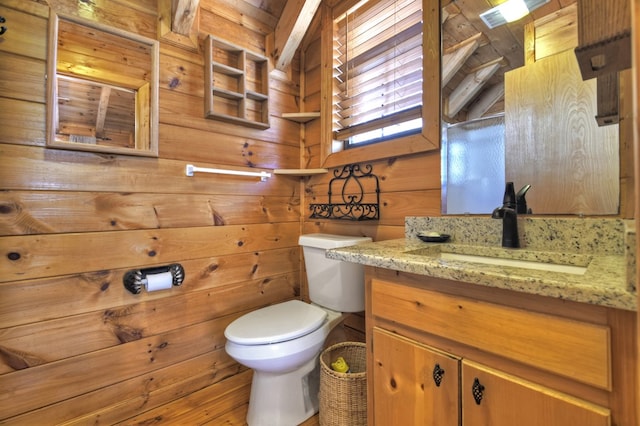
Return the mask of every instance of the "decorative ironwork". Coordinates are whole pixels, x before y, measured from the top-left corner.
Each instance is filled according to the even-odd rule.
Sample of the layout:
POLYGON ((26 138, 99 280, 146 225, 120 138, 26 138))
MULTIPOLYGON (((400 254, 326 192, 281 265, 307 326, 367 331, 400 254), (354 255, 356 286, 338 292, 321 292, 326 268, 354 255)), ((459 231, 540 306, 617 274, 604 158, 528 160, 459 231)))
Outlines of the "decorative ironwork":
POLYGON ((310 218, 315 219, 335 219, 359 221, 379 219, 379 181, 377 176, 373 174, 371 165, 366 165, 362 167, 358 164, 352 164, 343 166, 342 170, 338 169, 334 170, 334 177, 329 181, 328 204, 310 204, 311 213, 310 218), (342 184, 339 203, 334 203, 332 198, 334 185, 338 185, 342 184), (371 180, 375 187, 375 195, 366 192, 363 183, 363 179, 371 180), (365 203, 364 200, 367 195, 371 198, 375 197, 375 203, 371 202, 365 203))
POLYGON ((438 363, 436 363, 433 370, 433 376, 434 382, 438 388, 441 385, 445 371, 438 363))
POLYGON ((472 394, 475 401, 477 405, 480 405, 483 398, 484 393, 485 389, 485 386, 481 384, 478 378, 476 376, 472 385, 472 394))

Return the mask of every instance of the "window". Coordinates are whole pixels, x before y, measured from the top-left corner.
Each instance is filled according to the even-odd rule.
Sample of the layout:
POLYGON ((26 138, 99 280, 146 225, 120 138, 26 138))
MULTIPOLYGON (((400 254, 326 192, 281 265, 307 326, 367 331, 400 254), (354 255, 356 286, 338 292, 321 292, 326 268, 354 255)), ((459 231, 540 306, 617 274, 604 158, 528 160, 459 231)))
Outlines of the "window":
POLYGON ((335 120, 334 139, 345 143, 345 148, 387 140, 409 134, 420 133, 422 126, 423 78, 423 23, 422 0, 369 0, 361 2, 334 20, 334 42, 335 50, 334 85, 336 96, 334 103, 335 120))
POLYGON ((343 0, 335 3, 334 8, 322 4, 320 88, 320 164, 324 167, 334 167, 347 164, 439 150, 440 143, 440 0, 343 0), (356 143, 352 149, 345 150, 344 141, 350 139, 356 143), (365 84, 365 74, 371 77, 373 85, 365 84), (353 40, 347 50, 347 33, 353 40), (353 98, 348 100, 347 93, 353 98))

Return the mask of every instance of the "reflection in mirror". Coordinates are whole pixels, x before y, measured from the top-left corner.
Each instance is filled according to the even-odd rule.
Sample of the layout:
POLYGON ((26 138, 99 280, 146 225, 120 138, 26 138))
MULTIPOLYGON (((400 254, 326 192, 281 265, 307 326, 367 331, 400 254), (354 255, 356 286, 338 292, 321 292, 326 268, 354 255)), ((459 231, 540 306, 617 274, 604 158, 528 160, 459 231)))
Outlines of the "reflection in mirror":
POLYGON ((444 2, 442 30, 443 55, 443 83, 442 206, 444 214, 474 213, 479 214, 491 213, 493 202, 468 205, 473 199, 496 200, 501 203, 505 181, 513 181, 517 189, 528 184, 533 185, 527 195, 527 201, 534 214, 618 214, 620 204, 619 129, 617 124, 599 127, 595 119, 597 112, 596 79, 582 81, 573 49, 577 46, 577 9, 575 1, 551 2, 528 17, 514 23, 490 29, 480 21, 477 15, 487 7, 487 0, 470 0, 463 2, 444 2), (467 130, 477 133, 464 136, 466 144, 483 136, 478 119, 494 116, 504 113, 504 170, 497 174, 489 174, 486 159, 478 158, 474 153, 479 149, 447 149, 446 136, 471 123, 467 130), (447 179, 447 169, 458 174, 460 166, 470 167, 475 162, 477 167, 468 169, 465 178, 477 186, 458 185, 453 192, 447 179), (446 198, 462 190, 463 201, 455 204, 446 198), (452 211, 447 208, 456 204, 465 211, 452 211))
POLYGON ((505 180, 505 130, 503 113, 495 116, 473 120, 443 127, 442 150, 442 162, 448 166, 443 170, 442 207, 448 214, 483 214, 491 211, 502 203, 505 180))
POLYGON ((52 14, 50 27, 49 75, 54 77, 49 79, 48 122, 48 146, 67 149, 147 156, 157 156, 158 90, 158 42, 141 36, 78 18, 52 14))
POLYGON ((56 139, 70 142, 96 144, 118 147, 135 148, 135 111, 136 93, 132 90, 61 75, 57 75, 58 108, 58 119, 56 129, 56 139))

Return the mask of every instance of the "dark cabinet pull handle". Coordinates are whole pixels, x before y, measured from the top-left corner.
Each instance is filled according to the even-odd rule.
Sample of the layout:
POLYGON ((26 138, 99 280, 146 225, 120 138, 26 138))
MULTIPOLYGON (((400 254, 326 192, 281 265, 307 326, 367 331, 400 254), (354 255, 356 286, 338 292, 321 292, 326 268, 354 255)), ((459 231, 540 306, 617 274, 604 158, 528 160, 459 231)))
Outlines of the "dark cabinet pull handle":
POLYGON ((439 364, 436 363, 433 370, 433 378, 435 383, 437 387, 439 387, 442 381, 445 370, 441 368, 439 364))
MULTIPOLYGON (((7 27, 3 26, 0 26, 0 35, 2 35, 7 31, 7 27)), ((6 19, 2 16, 0 16, 0 23, 5 23, 6 21, 6 19)))
POLYGON ((472 387, 472 394, 477 405, 480 405, 481 401, 483 397, 483 393, 485 389, 484 385, 482 385, 477 377, 474 380, 472 387))

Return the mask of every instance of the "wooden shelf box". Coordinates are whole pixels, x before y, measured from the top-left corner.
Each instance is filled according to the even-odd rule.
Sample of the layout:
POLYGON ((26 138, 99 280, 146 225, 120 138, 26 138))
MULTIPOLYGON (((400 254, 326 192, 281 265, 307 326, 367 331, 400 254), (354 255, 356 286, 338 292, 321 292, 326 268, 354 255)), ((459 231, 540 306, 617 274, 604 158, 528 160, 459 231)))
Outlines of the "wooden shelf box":
POLYGON ((205 117, 211 119, 263 129, 269 128, 269 67, 267 58, 251 52, 209 35, 205 42, 205 117))

